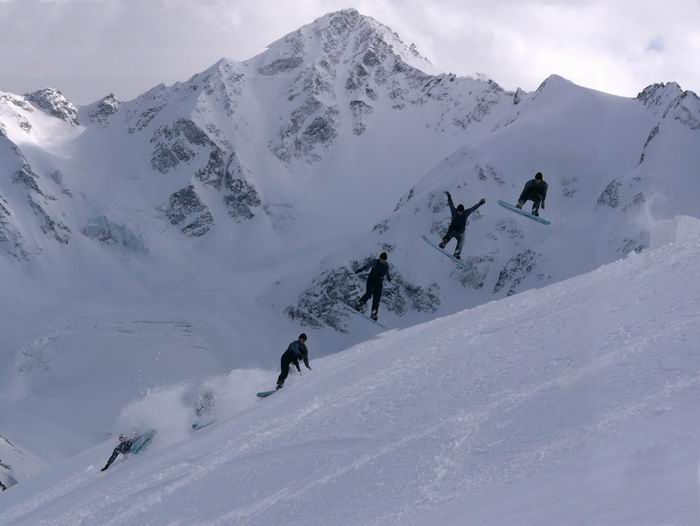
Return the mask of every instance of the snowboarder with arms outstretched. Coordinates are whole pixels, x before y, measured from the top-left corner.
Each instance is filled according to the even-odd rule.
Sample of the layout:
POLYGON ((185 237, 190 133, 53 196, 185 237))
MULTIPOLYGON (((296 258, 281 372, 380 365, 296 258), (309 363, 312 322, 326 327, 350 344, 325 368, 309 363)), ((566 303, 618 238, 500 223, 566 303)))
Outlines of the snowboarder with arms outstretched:
POLYGON ((294 365, 299 373, 301 373, 299 362, 299 359, 303 361, 306 368, 312 370, 309 364, 308 357, 308 349, 306 346, 307 337, 305 333, 301 333, 297 339, 291 343, 281 357, 281 372, 278 378, 276 389, 278 390, 282 388, 289 373, 290 365, 294 365))
POLYGON ((370 318, 376 322, 378 319, 378 309, 380 302, 383 289, 383 281, 385 277, 391 283, 391 276, 389 271, 388 256, 386 252, 381 252, 379 259, 371 260, 365 265, 356 270, 355 275, 370 269, 367 279, 365 294, 359 299, 355 307, 358 311, 362 312, 367 301, 372 297, 372 308, 370 318))
POLYGON ((112 454, 108 460, 106 465, 100 470, 103 471, 107 470, 116 459, 120 453, 125 455, 129 454, 133 445, 135 440, 130 438, 124 434, 119 434, 119 444, 115 448, 112 454))
POLYGON ((537 172, 532 180, 527 181, 519 198, 516 207, 522 209, 526 201, 533 201, 532 210, 532 215, 539 217, 539 208, 545 209, 545 201, 547 193, 548 185, 544 180, 542 172, 537 172))
POLYGON ((461 252, 463 247, 467 220, 470 214, 475 211, 486 202, 483 198, 476 204, 469 209, 465 209, 463 203, 455 207, 450 192, 444 192, 446 193, 451 214, 451 222, 447 232, 438 246, 443 249, 452 238, 457 238, 457 245, 454 252, 454 257, 461 260, 461 252))

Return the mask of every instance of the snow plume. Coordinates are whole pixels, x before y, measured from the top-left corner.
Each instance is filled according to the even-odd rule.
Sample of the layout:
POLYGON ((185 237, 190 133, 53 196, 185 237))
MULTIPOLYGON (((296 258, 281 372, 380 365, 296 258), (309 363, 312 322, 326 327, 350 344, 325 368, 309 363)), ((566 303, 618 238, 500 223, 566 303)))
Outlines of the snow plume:
POLYGON ((214 421, 228 419, 252 407, 257 400, 252 394, 273 384, 276 373, 257 369, 236 369, 225 375, 211 377, 200 383, 188 383, 159 387, 148 391, 142 399, 130 403, 121 411, 116 428, 117 433, 137 434, 153 428, 158 431, 159 443, 172 444, 188 437, 194 423, 204 424, 214 421))

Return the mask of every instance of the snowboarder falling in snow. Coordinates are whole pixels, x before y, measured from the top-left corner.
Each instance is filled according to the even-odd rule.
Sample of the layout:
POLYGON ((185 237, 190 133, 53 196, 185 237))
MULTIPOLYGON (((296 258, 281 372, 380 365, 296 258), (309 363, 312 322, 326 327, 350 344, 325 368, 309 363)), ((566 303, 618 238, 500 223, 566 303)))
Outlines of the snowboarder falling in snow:
POLYGON ((116 459, 120 453, 126 455, 130 453, 132 447, 135 440, 133 439, 129 439, 127 435, 121 434, 119 436, 119 443, 108 460, 106 465, 100 471, 106 471, 110 466, 116 459))
POLYGON ((463 247, 467 220, 470 214, 475 211, 486 202, 483 198, 476 204, 469 209, 465 209, 463 204, 460 204, 455 208, 450 192, 445 192, 448 199, 448 203, 451 213, 451 222, 447 232, 443 238, 439 245, 441 249, 444 249, 448 242, 453 238, 457 238, 457 245, 454 252, 454 257, 461 260, 461 252, 463 247))
POLYGON ((385 277, 391 283, 391 276, 389 271, 388 256, 386 252, 382 252, 378 259, 369 261, 367 264, 357 269, 354 274, 358 274, 366 270, 370 270, 366 284, 366 293, 358 300, 355 309, 362 312, 367 301, 372 297, 372 307, 370 319, 377 321, 378 317, 378 309, 380 302, 383 289, 383 281, 385 277))
POLYGON ((544 180, 542 172, 537 172, 532 180, 527 181, 519 198, 516 207, 522 209, 526 201, 533 201, 532 210, 532 215, 539 217, 539 208, 545 209, 545 201, 547 193, 548 185, 544 180))
POLYGON ((290 365, 293 364, 300 374, 299 360, 303 360, 304 364, 307 369, 312 370, 309 364, 308 357, 308 349, 306 346, 307 337, 305 333, 301 333, 297 339, 291 343, 281 357, 281 372, 277 380, 277 384, 276 389, 278 390, 282 388, 289 372, 290 365))

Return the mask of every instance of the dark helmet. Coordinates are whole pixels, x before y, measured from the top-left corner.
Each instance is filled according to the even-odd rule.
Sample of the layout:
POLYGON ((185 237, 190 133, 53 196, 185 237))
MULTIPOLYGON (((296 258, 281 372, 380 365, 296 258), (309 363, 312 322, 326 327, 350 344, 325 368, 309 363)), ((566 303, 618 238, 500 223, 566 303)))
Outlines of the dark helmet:
POLYGON ((534 177, 537 180, 543 180, 543 174, 541 172, 537 172, 534 177))
POLYGON ((459 204, 456 209, 457 209, 458 212, 464 212, 465 209, 463 204, 459 204))
POLYGON ((388 258, 388 256, 386 252, 382 252, 379 257, 380 260, 387 260, 388 258))
POLYGON ((120 434, 119 437, 119 442, 126 442, 124 441, 128 440, 128 436, 125 434, 120 434))
POLYGON ((307 339, 307 335, 305 333, 301 333, 298 338, 298 339, 306 341, 307 339))

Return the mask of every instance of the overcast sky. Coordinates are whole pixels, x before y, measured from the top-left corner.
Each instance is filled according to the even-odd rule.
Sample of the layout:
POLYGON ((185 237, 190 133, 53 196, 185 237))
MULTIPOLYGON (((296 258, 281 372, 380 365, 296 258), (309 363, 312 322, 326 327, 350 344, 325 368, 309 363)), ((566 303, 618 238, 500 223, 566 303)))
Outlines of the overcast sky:
POLYGON ((242 61, 260 52, 271 42, 326 13, 352 6, 394 29, 406 43, 412 43, 440 69, 460 74, 484 73, 507 89, 532 90, 553 72, 582 85, 630 97, 652 82, 676 80, 683 87, 700 93, 700 0, 232 0, 0 0, 0 91, 23 92, 55 85, 77 104, 88 103, 112 91, 126 101, 158 83, 172 84, 208 67, 221 57, 242 61))

